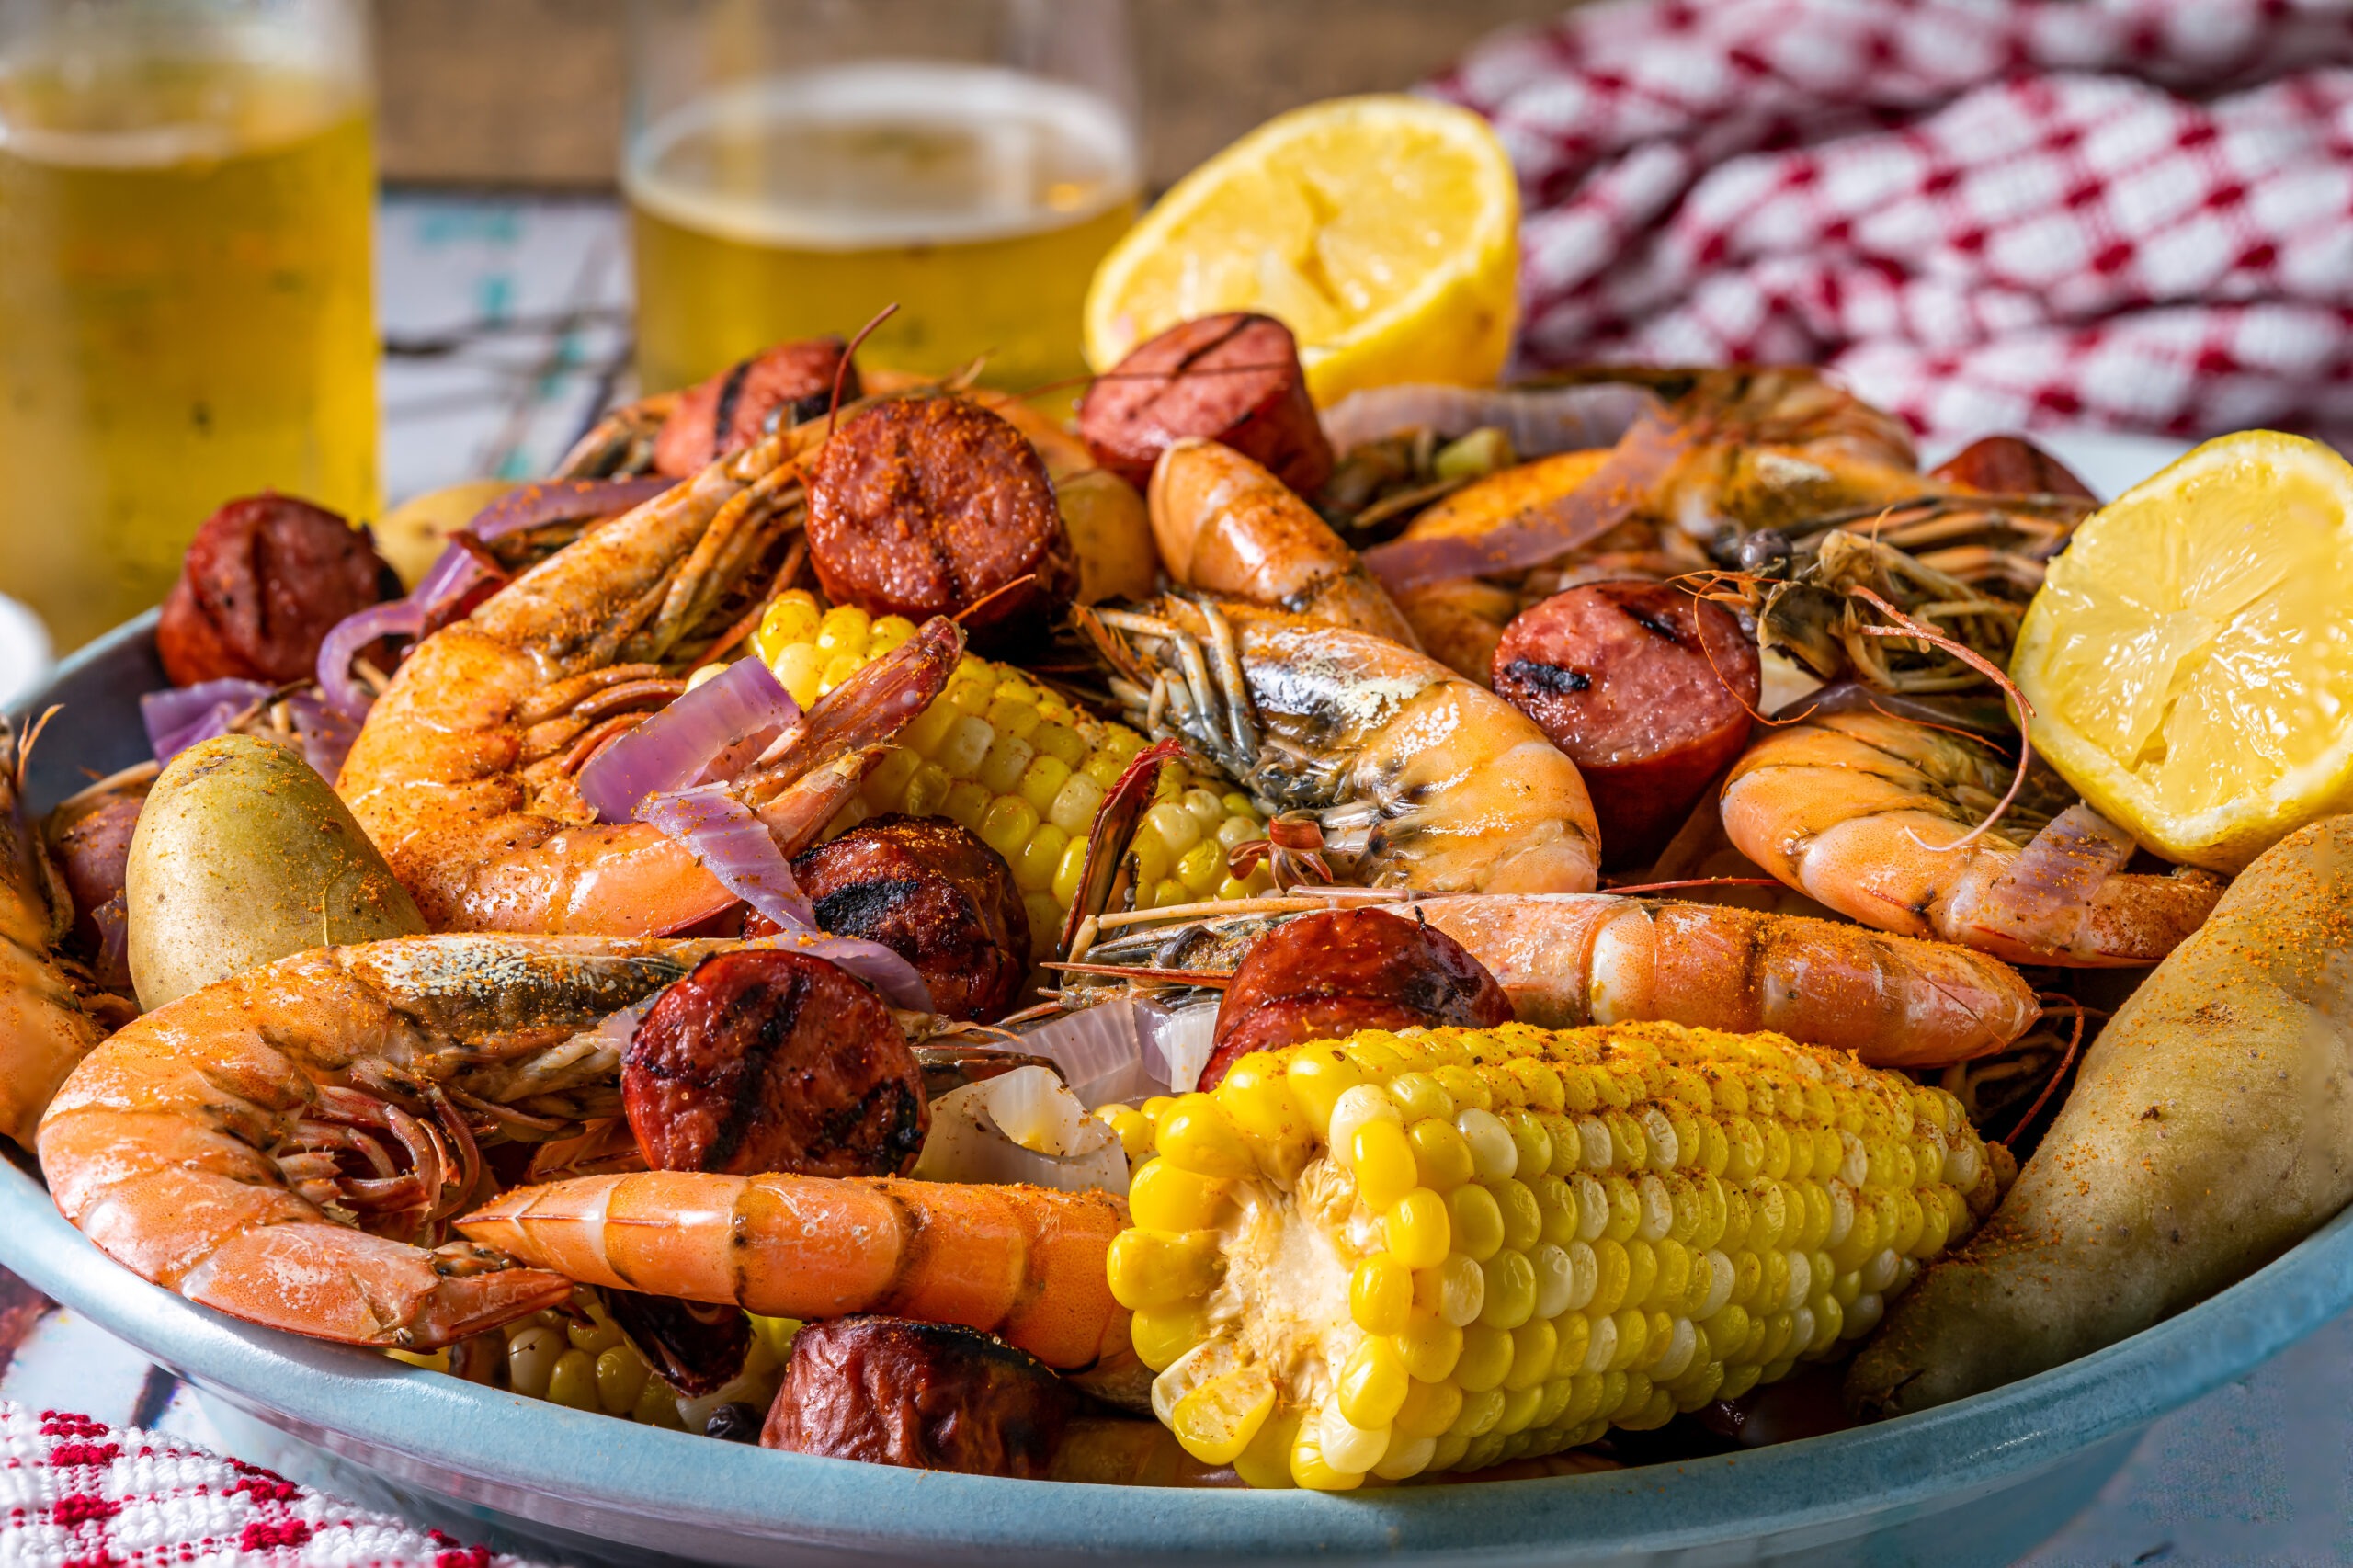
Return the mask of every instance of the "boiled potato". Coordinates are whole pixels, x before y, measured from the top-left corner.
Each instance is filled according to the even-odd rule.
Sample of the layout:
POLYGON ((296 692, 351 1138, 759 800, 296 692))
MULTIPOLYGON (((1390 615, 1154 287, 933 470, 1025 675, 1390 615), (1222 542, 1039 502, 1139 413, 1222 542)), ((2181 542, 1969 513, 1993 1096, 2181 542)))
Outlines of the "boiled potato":
POLYGON ((1142 599, 1154 592, 1159 560, 1144 500, 1131 483, 1106 470, 1091 469, 1055 481, 1057 506, 1078 558, 1080 573, 1079 603, 1090 605, 1108 599, 1142 599))
POLYGON ((140 815, 129 854, 126 881, 129 964, 141 1006, 153 1009, 230 975, 315 948, 424 933, 427 927, 415 903, 326 781, 292 751, 263 739, 229 734, 205 741, 176 756, 156 780, 140 815))
POLYGON ((450 535, 465 528, 483 507, 516 486, 515 481, 474 480, 422 494, 391 509, 372 529, 378 551, 395 570, 405 588, 413 590, 442 552, 450 535))

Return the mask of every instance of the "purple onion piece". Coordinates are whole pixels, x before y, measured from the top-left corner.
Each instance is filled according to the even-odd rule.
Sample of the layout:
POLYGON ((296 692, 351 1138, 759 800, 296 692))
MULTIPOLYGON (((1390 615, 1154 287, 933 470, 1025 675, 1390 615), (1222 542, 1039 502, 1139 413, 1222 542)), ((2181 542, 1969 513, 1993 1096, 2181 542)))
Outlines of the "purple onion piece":
POLYGON ((327 703, 355 721, 365 718, 374 697, 351 673, 352 662, 365 646, 387 636, 415 637, 423 625, 422 601, 412 597, 374 605, 339 621, 322 642, 316 670, 317 682, 327 703))
POLYGON ((507 533, 559 522, 597 518, 631 509, 671 488, 676 482, 664 477, 621 480, 568 480, 535 482, 501 495, 477 513, 467 528, 486 542, 507 533))
POLYGON ((252 705, 268 697, 275 687, 263 683, 233 677, 224 677, 190 686, 143 694, 140 700, 142 720, 158 764, 165 764, 198 742, 226 733, 229 723, 252 705))
POLYGON ((935 1010, 926 984, 903 956, 877 943, 820 932, 813 909, 796 883, 790 864, 765 826, 749 809, 714 784, 651 795, 638 806, 636 815, 681 846, 727 890, 781 927, 781 933, 749 944, 806 952, 834 963, 870 983, 894 1006, 923 1012, 935 1010))
POLYGON ((1321 422, 1334 449, 1342 453, 1367 442, 1427 427, 1449 439, 1482 427, 1502 428, 1521 460, 1569 450, 1615 445, 1642 415, 1661 406, 1650 389, 1629 382, 1597 382, 1547 388, 1472 388, 1430 384, 1399 384, 1354 392, 1323 414, 1321 422))
POLYGON ((601 749, 580 771, 577 781, 581 795, 607 824, 631 821, 651 796, 683 790, 713 777, 728 777, 730 763, 756 753, 801 715, 798 705, 759 658, 735 661, 717 676, 680 697, 601 749))
POLYGON ((332 785, 358 733, 359 722, 307 691, 290 695, 286 701, 307 763, 332 785))

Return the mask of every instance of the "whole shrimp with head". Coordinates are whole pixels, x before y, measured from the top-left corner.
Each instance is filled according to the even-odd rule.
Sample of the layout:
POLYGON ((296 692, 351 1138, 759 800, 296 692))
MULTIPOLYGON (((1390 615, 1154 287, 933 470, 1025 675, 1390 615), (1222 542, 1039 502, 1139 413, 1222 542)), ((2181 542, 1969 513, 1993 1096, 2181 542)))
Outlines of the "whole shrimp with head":
MULTIPOLYGON (((605 743, 684 692, 688 672, 729 652, 752 628, 779 578, 786 574, 805 510, 804 471, 826 440, 822 420, 781 430, 720 461, 538 563, 460 621, 429 634, 409 655, 370 710, 336 787, 435 928, 637 935, 680 929, 727 909, 735 899, 690 849, 642 822, 602 823, 579 790, 579 770, 605 743)), ((961 629, 940 618, 833 691, 727 788, 788 854, 810 842, 857 790, 882 740, 925 707, 954 671, 963 648, 961 629)))
POLYGON ((1111 687, 1134 722, 1157 735, 1179 737, 1274 810, 1310 816, 1334 870, 1345 880, 1437 892, 1588 892, 1596 883, 1598 841, 1593 808, 1574 765, 1525 716, 1491 693, 1399 642, 1277 611, 1170 597, 1140 610, 1078 611, 1079 621, 1115 671, 1111 687))
POLYGON ((2154 963, 2198 928, 2221 897, 2223 883, 2207 872, 2142 873, 2123 869, 2137 847, 2130 835, 2088 806, 2031 775, 2014 801, 2007 799, 2009 766, 1990 744, 1886 696, 1853 710, 1829 711, 1828 705, 1757 740, 1733 767, 1722 796, 1722 824, 1733 846, 1782 881, 1849 917, 1886 931, 1961 943, 2015 962, 2093 967, 2154 963))
POLYGON ((119 1263, 189 1299, 252 1322, 347 1343, 429 1349, 563 1300, 570 1282, 464 1242, 429 1247, 448 1219, 491 1190, 480 1149, 483 1142, 554 1140, 620 1114, 620 1040, 591 1032, 598 1022, 682 976, 719 943, 462 935, 403 938, 314 950, 215 983, 141 1017, 91 1052, 62 1086, 40 1121, 37 1151, 59 1210, 119 1263))
POLYGON ((35 1126, 53 1090, 97 1042, 105 1031, 83 999, 97 988, 76 983, 54 951, 74 914, 61 881, 51 869, 39 835, 23 813, 17 738, 5 718, 0 718, 0 1132, 30 1148, 35 1126))

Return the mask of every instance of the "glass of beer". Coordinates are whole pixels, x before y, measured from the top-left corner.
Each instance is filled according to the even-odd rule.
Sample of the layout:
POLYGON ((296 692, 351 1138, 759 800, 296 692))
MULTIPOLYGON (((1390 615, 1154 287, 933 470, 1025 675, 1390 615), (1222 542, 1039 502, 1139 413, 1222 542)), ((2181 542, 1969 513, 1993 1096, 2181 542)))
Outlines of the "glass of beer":
POLYGON ((649 392, 703 380, 773 342, 833 334, 847 337, 887 304, 898 309, 870 338, 861 357, 878 367, 943 376, 978 360, 986 383, 1021 392, 1082 374, 1080 312, 1093 267, 1134 218, 1140 184, 1135 84, 1123 0, 637 0, 632 12, 631 77, 621 181, 634 221, 639 381, 649 392))
POLYGON ((358 518, 377 506, 375 357, 370 246, 373 180, 364 0, 0 0, 0 591, 31 604, 65 650, 160 599, 195 528, 222 500, 267 488, 296 494, 358 518))

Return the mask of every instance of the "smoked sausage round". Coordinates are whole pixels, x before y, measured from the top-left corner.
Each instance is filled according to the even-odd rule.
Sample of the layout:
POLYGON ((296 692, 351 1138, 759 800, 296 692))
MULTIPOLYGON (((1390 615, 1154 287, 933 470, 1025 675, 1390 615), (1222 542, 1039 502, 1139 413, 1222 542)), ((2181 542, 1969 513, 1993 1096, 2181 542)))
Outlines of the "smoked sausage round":
POLYGON ((1252 459, 1297 494, 1313 494, 1331 474, 1336 460, 1306 388, 1293 336, 1281 322, 1262 314, 1233 312, 1180 323, 1135 348, 1108 374, 1095 380, 1078 410, 1080 431, 1098 463, 1144 490, 1160 454, 1180 438, 1214 440, 1252 459))
POLYGON ((847 347, 838 336, 778 344, 683 392, 661 428, 653 449, 655 472, 671 478, 688 478, 711 462, 756 442, 773 430, 823 416, 830 410, 837 373, 845 403, 863 394, 854 361, 845 367, 847 347))
POLYGON ((1366 908, 1313 913, 1285 922, 1255 943, 1236 970, 1222 997, 1213 1034, 1213 1048, 1198 1086, 1211 1089, 1243 1055, 1319 1039, 1344 1038, 1357 1029, 1445 1026, 1492 1027, 1513 1020, 1513 1010, 1499 981, 1473 956, 1443 931, 1378 910, 1366 908))
POLYGON ((811 560, 828 598, 880 615, 897 614, 919 622, 934 615, 960 616, 987 599, 964 623, 977 643, 1001 645, 1050 625, 1072 601, 1078 585, 1076 559, 1040 454, 1011 423, 970 401, 946 394, 918 394, 872 402, 844 422, 824 447, 809 484, 807 535, 811 560), (1034 580, 1009 593, 996 593, 1027 575, 1034 580))
POLYGON ((1583 585, 1548 598, 1518 616, 1504 631, 1493 659, 1493 689, 1530 717, 1576 765, 1594 801, 1605 866, 1642 866, 1652 860, 1687 817, 1709 784, 1744 749, 1760 687, 1759 652, 1729 611, 1667 583, 1620 581, 1583 585))
POLYGON ((662 994, 635 1030, 621 1064, 623 1106, 641 1150, 653 1168, 745 1175, 773 1172, 827 1176, 899 1176, 912 1167, 930 1123, 920 1066, 884 1003, 865 983, 824 960, 790 950, 750 949, 715 954, 662 994))
POLYGON ((403 591, 396 573, 375 551, 370 536, 336 515, 305 501, 268 492, 226 503, 199 527, 185 553, 181 574, 164 601, 154 638, 165 673, 176 686, 231 676, 280 685, 313 675, 322 641, 339 620, 403 591))
POLYGON ((1962 483, 1981 491, 2009 494, 2044 494, 2094 500, 2097 498, 2085 483, 2057 459, 2022 437, 2001 435, 1981 437, 1930 472, 1930 477, 1962 483))
POLYGON ((892 812, 870 818, 838 836, 795 858, 794 877, 814 907, 822 930, 879 942, 905 958, 926 983, 939 1016, 964 1021, 990 1021, 1011 1010, 1028 972, 1030 934, 1019 892, 1006 860, 975 835, 952 820, 892 812))
POLYGON ((963 1326, 876 1316, 854 1316, 807 1325, 795 1335, 784 1378, 761 1435, 762 1447, 903 1467, 1029 1479, 1045 1477, 1078 1401, 1075 1392, 1036 1358, 981 1332, 963 1326))

